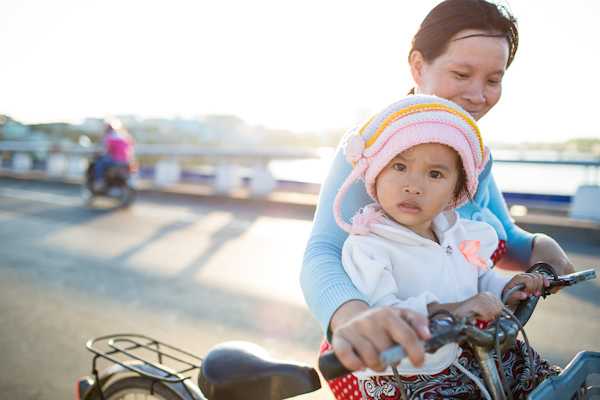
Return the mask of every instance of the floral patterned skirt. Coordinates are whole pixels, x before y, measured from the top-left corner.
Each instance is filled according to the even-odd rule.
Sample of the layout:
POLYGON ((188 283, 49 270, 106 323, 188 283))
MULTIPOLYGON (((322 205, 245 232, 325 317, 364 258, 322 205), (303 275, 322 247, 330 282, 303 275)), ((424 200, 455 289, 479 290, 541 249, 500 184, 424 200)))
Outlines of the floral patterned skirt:
MULTIPOLYGON (((452 364, 449 368, 435 375, 420 375, 408 377, 401 376, 400 380, 409 399, 427 400, 432 399, 449 399, 464 400, 479 399, 483 397, 476 383, 452 364)), ((533 357, 533 365, 531 369, 527 366, 527 348, 523 342, 518 340, 513 348, 503 352, 502 359, 503 370, 514 399, 523 399, 543 380, 549 376, 557 374, 561 371, 559 367, 551 365, 532 349, 533 357)), ((336 400, 391 400, 402 399, 401 395, 395 384, 396 380, 393 376, 375 376, 370 378, 358 380, 354 375, 348 375, 328 382, 336 400)), ((483 378, 477 361, 472 350, 465 346, 458 360, 460 364, 475 375, 483 382, 483 378)), ((331 346, 327 343, 321 346, 321 352, 328 350, 331 346)))

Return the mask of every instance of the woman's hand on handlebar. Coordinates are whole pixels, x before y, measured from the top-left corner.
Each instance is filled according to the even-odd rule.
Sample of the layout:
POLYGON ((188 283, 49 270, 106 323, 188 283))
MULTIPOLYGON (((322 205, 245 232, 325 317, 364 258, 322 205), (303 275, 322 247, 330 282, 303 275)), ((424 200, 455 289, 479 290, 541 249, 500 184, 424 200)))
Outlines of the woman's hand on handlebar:
POLYGON ((535 273, 523 273, 515 275, 506 285, 503 290, 503 294, 512 288, 520 284, 524 285, 524 288, 513 293, 507 300, 507 304, 510 306, 515 306, 521 301, 526 299, 531 296, 541 296, 545 288, 549 288, 550 284, 548 278, 539 273, 533 272, 535 273))
POLYGON ((431 336, 428 327, 428 321, 426 317, 410 310, 391 307, 368 308, 363 302, 364 307, 354 307, 364 309, 344 321, 332 319, 332 347, 340 362, 348 369, 352 371, 368 368, 378 371, 385 370, 378 357, 381 352, 396 344, 400 344, 405 350, 412 363, 417 366, 422 365, 424 358, 424 350, 421 340, 428 340, 431 336))

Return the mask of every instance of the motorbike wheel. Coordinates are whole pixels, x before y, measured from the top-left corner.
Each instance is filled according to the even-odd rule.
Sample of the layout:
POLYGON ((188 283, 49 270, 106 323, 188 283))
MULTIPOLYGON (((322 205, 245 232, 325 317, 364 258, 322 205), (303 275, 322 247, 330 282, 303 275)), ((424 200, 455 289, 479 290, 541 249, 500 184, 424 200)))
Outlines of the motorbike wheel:
MULTIPOLYGON (((124 400, 128 399, 155 400, 181 400, 182 397, 163 383, 147 377, 138 376, 126 377, 114 381, 108 384, 103 390, 103 396, 105 400, 124 400)), ((100 400, 102 397, 98 391, 94 391, 93 395, 88 400, 100 400)))
POLYGON ((119 200, 120 202, 120 207, 125 208, 129 207, 132 203, 135 198, 136 194, 136 191, 132 187, 127 185, 123 189, 119 200))
POLYGON ((94 195, 90 187, 85 183, 81 185, 81 197, 83 201, 83 204, 87 207, 92 205, 94 197, 94 195))

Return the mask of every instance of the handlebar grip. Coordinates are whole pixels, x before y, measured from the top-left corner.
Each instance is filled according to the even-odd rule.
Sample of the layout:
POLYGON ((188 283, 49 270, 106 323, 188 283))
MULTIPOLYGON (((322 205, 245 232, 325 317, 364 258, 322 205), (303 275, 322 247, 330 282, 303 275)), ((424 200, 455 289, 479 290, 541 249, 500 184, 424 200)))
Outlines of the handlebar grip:
POLYGON ((550 287, 559 286, 570 286, 587 280, 596 279, 596 273, 594 269, 588 269, 584 270, 565 275, 558 276, 557 279, 550 281, 550 287))
POLYGON ((407 354, 401 345, 396 345, 384 351, 380 355, 380 360, 383 365, 388 366, 399 364, 407 355, 407 354))
POLYGON ((331 380, 351 373, 351 371, 344 367, 337 357, 333 351, 328 352, 320 356, 318 362, 321 373, 326 380, 331 380))
MULTIPOLYGON (((319 357, 319 368, 323 376, 328 380, 334 379, 351 373, 351 371, 345 368, 341 363, 333 351, 325 353, 319 357)), ((380 360, 383 365, 388 366, 399 364, 407 355, 402 346, 396 345, 380 353, 380 360)))

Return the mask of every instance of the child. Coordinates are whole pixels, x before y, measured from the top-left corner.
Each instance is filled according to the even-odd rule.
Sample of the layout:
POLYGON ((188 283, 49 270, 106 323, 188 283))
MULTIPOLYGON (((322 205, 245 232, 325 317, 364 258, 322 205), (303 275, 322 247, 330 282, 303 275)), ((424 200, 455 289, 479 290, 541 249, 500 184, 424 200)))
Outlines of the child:
MULTIPOLYGON (((479 319, 491 320, 501 313, 501 294, 521 282, 527 288, 512 295, 509 304, 514 304, 530 295, 539 295, 546 282, 540 274, 518 274, 511 278, 497 274, 490 259, 498 245, 498 238, 493 228, 485 223, 461 219, 454 209, 472 198, 476 192, 479 173, 487 161, 488 151, 484 145, 478 128, 472 117, 456 104, 435 96, 415 95, 396 102, 374 117, 357 133, 347 137, 345 152, 347 160, 353 164, 353 170, 339 190, 334 203, 335 218, 340 227, 350 233, 343 247, 342 260, 345 269, 355 285, 367 298, 371 307, 388 306, 411 309, 427 316, 442 308, 458 315, 475 314, 479 319), (342 203, 347 190, 358 179, 363 179, 368 193, 376 201, 365 207, 348 224, 342 216, 342 203)), ((477 382, 480 373, 473 353, 454 344, 448 344, 433 354, 427 354, 424 365, 417 368, 406 359, 397 368, 409 398, 482 398, 477 382)), ((391 369, 381 372, 368 370, 356 372, 362 397, 366 399, 399 399, 400 395, 395 387, 391 369)), ((524 398, 535 386, 524 369, 523 359, 527 350, 520 341, 514 349, 505 353, 503 364, 515 398, 524 398)), ((534 368, 537 381, 557 372, 536 354, 534 368)), ((338 399, 343 397, 343 383, 333 382, 331 386, 338 399)))

